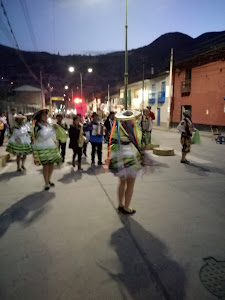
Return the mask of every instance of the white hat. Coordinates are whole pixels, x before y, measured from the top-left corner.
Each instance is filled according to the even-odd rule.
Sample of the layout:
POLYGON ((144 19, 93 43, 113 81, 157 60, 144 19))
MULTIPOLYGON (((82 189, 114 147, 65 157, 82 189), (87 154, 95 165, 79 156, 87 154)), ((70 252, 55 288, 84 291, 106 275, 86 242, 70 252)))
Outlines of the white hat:
POLYGON ((127 110, 125 111, 121 111, 123 112, 116 113, 115 118, 118 120, 130 120, 136 118, 138 118, 141 114, 141 112, 140 111, 132 110, 127 110))

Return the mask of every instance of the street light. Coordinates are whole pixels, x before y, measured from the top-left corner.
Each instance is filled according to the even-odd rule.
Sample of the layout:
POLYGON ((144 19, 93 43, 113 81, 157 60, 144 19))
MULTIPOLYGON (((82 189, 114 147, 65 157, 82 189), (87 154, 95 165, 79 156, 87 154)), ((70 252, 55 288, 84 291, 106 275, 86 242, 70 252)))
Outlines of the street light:
POLYGON ((66 90, 68 90, 68 86, 66 84, 65 89, 66 90))
MULTIPOLYGON (((80 74, 80 86, 81 94, 81 98, 83 98, 83 75, 81 71, 80 74)), ((76 69, 72 66, 68 68, 69 72, 73 73, 75 70, 76 69)), ((92 73, 93 71, 93 69, 91 68, 89 68, 87 69, 88 73, 92 73)))
POLYGON ((69 66, 69 72, 74 72, 75 70, 75 68, 71 66, 70 68, 69 66))

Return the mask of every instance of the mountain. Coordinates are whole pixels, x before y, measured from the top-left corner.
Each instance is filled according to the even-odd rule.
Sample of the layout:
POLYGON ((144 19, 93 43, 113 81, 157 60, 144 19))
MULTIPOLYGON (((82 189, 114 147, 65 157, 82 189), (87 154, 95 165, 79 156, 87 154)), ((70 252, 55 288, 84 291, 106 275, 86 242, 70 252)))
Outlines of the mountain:
MULTIPOLYGON (((111 93, 118 88, 119 85, 123 84, 124 68, 124 51, 102 54, 94 56, 90 55, 72 55, 66 56, 54 55, 43 52, 32 52, 18 51, 14 49, 0 45, 0 55, 1 59, 0 68, 0 79, 3 75, 5 79, 1 81, 0 89, 13 81, 15 86, 26 84, 32 84, 36 86, 40 86, 40 69, 42 72, 44 85, 46 88, 49 81, 53 87, 55 95, 62 95, 66 84, 75 90, 80 87, 80 77, 79 72, 83 72, 83 82, 85 95, 92 95, 97 92, 106 91, 109 83, 111 89, 111 93), (68 72, 68 66, 75 66, 77 71, 72 74, 68 72), (93 67, 93 74, 85 73, 88 67, 93 67)), ((225 47, 225 31, 221 32, 212 32, 206 33, 196 38, 194 38, 182 33, 176 32, 164 34, 147 46, 129 51, 129 82, 133 82, 142 79, 143 64, 145 64, 145 77, 148 78, 151 76, 150 70, 153 65, 155 73, 159 73, 169 68, 170 52, 172 47, 174 50, 174 58, 175 64, 193 57, 198 57, 200 54, 215 50, 219 47, 225 47)))

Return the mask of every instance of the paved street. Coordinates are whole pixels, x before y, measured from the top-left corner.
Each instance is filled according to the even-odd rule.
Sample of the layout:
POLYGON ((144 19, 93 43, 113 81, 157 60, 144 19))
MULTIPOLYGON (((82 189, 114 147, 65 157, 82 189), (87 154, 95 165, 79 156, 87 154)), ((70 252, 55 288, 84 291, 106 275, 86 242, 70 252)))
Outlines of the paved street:
MULTIPOLYGON (((189 158, 192 165, 184 165, 180 163, 181 150, 178 133, 154 130, 153 135, 153 142, 165 146, 174 147, 176 155, 172 157, 153 157, 155 169, 137 180, 132 205, 138 212, 132 217, 121 216, 116 212, 117 202, 117 179, 111 174, 105 172, 104 168, 91 168, 90 157, 83 161, 84 172, 80 173, 74 170, 71 165, 72 151, 68 149, 65 165, 55 167, 53 177, 56 187, 47 192, 42 190, 44 186, 40 167, 34 166, 31 155, 27 162, 27 174, 17 174, 15 161, 8 163, 6 167, 0 170, 0 300, 120 300, 124 299, 147 300, 214 300, 218 299, 204 287, 199 278, 200 269, 205 263, 202 259, 211 256, 220 261, 225 261, 225 204, 225 145, 217 145, 208 138, 202 138, 201 146, 193 146, 189 158)), ((106 159, 106 146, 103 154, 106 159)))

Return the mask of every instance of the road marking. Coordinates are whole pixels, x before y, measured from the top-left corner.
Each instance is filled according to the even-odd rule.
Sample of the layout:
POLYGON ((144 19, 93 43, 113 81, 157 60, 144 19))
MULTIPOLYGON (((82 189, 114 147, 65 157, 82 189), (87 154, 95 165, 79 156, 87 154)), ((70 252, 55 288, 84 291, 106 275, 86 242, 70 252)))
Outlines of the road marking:
MULTIPOLYGON (((190 154, 188 154, 188 159, 190 159, 190 161, 191 161, 202 164, 210 164, 213 162, 202 159, 196 157, 190 154)), ((179 151, 176 151, 175 149, 175 154, 181 157, 182 155, 183 154, 179 151)))

